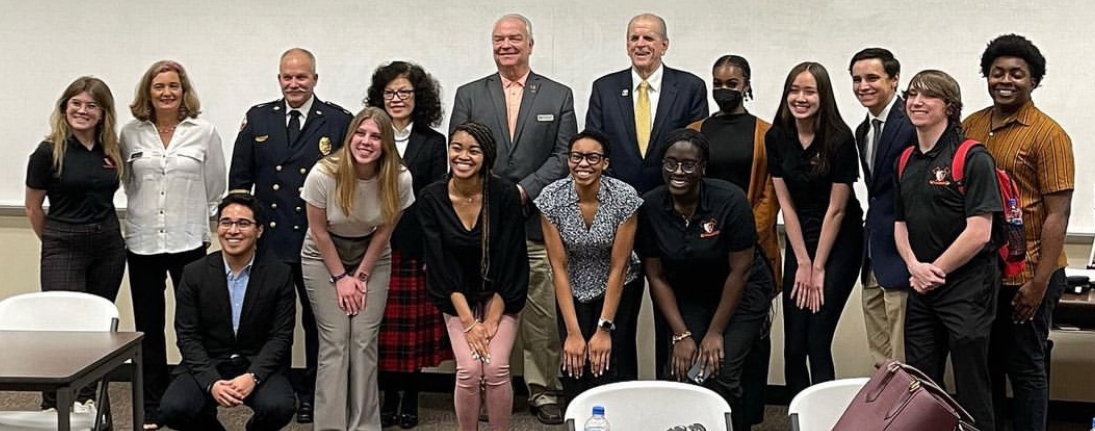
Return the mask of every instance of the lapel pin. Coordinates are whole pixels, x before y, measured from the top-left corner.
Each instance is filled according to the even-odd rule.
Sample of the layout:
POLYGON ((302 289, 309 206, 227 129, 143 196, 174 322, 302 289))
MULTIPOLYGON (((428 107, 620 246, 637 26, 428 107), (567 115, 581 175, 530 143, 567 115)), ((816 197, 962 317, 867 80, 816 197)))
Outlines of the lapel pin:
POLYGON ((534 83, 529 86, 529 87, 531 94, 536 94, 538 90, 539 85, 535 83, 534 83))
POLYGON ((318 110, 315 111, 316 115, 322 116, 321 115, 323 114, 322 111, 318 110))
POLYGON ((629 89, 623 89, 621 92, 621 97, 628 97, 629 95, 629 89))

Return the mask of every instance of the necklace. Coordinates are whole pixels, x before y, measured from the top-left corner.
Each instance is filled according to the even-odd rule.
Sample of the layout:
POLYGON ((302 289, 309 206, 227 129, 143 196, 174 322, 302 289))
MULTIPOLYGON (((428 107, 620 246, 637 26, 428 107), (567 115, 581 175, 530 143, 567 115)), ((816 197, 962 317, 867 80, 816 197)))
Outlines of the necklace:
POLYGON ((177 126, 171 126, 167 128, 161 128, 157 127, 158 132, 161 134, 166 134, 173 133, 176 129, 177 126))
POLYGON ((453 185, 450 183, 448 187, 451 196, 455 197, 459 201, 465 204, 471 204, 474 202, 475 198, 481 196, 481 194, 474 194, 470 196, 463 196, 458 193, 453 185))

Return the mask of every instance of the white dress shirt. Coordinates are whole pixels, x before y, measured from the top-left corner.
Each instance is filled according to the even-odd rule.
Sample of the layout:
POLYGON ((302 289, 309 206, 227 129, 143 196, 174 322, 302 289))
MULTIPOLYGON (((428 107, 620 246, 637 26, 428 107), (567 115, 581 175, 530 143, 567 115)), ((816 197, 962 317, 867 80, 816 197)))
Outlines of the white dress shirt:
POLYGON ((878 149, 870 147, 874 139, 874 135, 873 120, 879 120, 881 124, 879 130, 882 134, 886 127, 887 119, 898 98, 895 93, 885 107, 878 116, 875 116, 868 111, 867 120, 868 126, 864 146, 864 159, 867 160, 868 166, 873 166, 873 160, 868 160, 875 157, 878 149))
POLYGON ((179 123, 166 149, 153 122, 133 120, 122 129, 120 136, 121 155, 127 163, 127 177, 123 183, 127 197, 127 214, 125 220, 125 238, 129 251, 141 255, 178 253, 195 249, 210 241, 209 223, 226 188, 226 170, 221 139, 215 127, 205 120, 188 118, 179 123))
POLYGON ((413 122, 409 122, 405 128, 401 131, 393 126, 395 142, 399 153, 402 158, 405 154, 409 141, 413 127, 413 122))
MULTIPOLYGON (((660 65, 646 80, 648 84, 648 94, 650 105, 650 126, 652 130, 656 118, 661 91, 664 65, 660 65)), ((633 107, 637 109, 638 99, 638 88, 642 79, 635 69, 631 67, 632 83, 632 95, 633 107)), ((653 143, 648 144, 652 147, 653 143)))
POLYGON ((285 105, 285 117, 286 125, 287 127, 291 118, 291 113, 294 109, 300 112, 300 118, 299 120, 302 131, 304 127, 312 106, 315 99, 314 95, 308 99, 298 108, 292 108, 286 100, 285 105))

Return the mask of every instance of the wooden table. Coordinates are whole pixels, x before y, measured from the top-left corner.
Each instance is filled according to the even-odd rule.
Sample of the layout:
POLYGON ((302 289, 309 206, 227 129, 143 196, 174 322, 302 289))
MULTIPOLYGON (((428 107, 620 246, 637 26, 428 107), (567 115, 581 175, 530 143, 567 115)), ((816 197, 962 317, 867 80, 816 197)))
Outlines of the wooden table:
POLYGON ((78 390, 102 378, 129 360, 133 362, 132 381, 133 430, 141 430, 144 423, 141 342, 144 334, 128 332, 92 332, 0 331, 0 390, 27 391, 57 391, 58 431, 70 431, 70 411, 78 390))

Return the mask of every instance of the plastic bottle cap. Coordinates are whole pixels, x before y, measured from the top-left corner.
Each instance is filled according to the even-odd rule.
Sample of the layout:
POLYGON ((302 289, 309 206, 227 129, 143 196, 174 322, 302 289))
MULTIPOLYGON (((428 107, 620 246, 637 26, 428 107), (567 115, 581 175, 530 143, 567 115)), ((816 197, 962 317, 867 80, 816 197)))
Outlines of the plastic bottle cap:
POLYGON ((599 415, 603 416, 604 414, 604 407, 602 406, 594 406, 592 409, 592 414, 595 415, 599 415))

